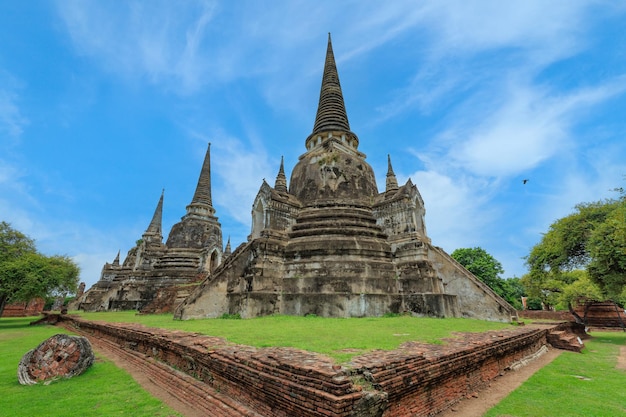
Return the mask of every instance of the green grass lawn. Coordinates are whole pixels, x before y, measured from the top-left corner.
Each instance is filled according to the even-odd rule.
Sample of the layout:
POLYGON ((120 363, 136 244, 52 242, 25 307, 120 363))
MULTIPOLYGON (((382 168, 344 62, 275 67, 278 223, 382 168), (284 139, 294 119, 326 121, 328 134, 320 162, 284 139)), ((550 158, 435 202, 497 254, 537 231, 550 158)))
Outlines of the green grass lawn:
POLYGON ((211 319, 180 321, 172 319, 172 314, 158 315, 137 315, 133 312, 115 312, 89 313, 79 312, 80 316, 88 320, 101 320, 111 322, 135 322, 154 327, 184 330, 225 338, 231 342, 258 347, 278 346, 285 347, 294 347, 327 355, 340 362, 349 361, 351 357, 375 349, 393 350, 406 341, 421 341, 427 343, 441 343, 442 338, 452 337, 452 332, 480 332, 512 328, 509 324, 457 318, 442 319, 405 316, 360 318, 325 318, 313 316, 302 317, 292 316, 269 316, 243 320, 231 319, 211 319))
POLYGON ((22 356, 28 351, 36 347, 44 340, 55 334, 68 332, 61 328, 47 325, 29 326, 30 322, 36 318, 0 318, 0 416, 12 417, 29 416, 63 417, 104 416, 152 416, 163 417, 179 415, 160 401, 154 398, 138 384, 124 371, 118 368, 111 362, 96 354, 96 363, 81 375, 70 379, 55 381, 48 385, 39 384, 31 386, 20 386, 17 377, 17 367, 22 356))
MULTIPOLYGON (((137 322, 147 326, 183 330, 223 337, 232 342, 260 347, 269 346, 289 346, 326 354, 340 361, 347 361, 354 355, 374 349, 394 349, 406 340, 417 340, 428 343, 441 343, 441 339, 460 331, 475 332, 508 328, 508 324, 462 319, 441 319, 402 317, 331 319, 316 317, 271 316, 246 320, 217 319, 174 321, 171 315, 137 315, 133 312, 81 313, 84 319, 114 322, 137 322)), ((94 366, 83 375, 69 380, 55 382, 48 386, 41 385, 25 387, 18 384, 16 373, 18 361, 24 353, 55 333, 64 332, 61 328, 49 326, 27 326, 32 319, 0 319, 0 404, 0 416, 107 416, 118 415, 141 416, 167 416, 176 414, 140 388, 126 373, 100 357, 94 366)), ((615 368, 620 346, 626 344, 626 333, 593 333, 593 338, 586 341, 586 347, 582 354, 564 352, 549 365, 543 368, 499 404, 487 413, 485 417, 506 416, 601 417, 626 416, 626 372, 615 368)))
POLYGON ((626 371, 615 369, 620 346, 626 345, 626 332, 598 332, 592 334, 593 338, 585 341, 586 346, 582 353, 564 352, 551 363, 540 370, 521 386, 488 412, 484 417, 514 416, 519 417, 609 417, 626 416, 626 371))

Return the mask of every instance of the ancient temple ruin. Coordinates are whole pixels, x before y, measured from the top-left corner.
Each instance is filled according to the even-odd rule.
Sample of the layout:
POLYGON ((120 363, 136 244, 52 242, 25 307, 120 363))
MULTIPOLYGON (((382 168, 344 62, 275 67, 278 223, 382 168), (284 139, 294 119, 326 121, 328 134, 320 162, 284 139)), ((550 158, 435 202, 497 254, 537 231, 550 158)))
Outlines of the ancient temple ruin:
MULTIPOLYGON (((191 202, 186 208, 186 213, 179 222, 172 227, 165 244, 163 243, 162 228, 163 192, 162 193, 149 226, 121 264, 119 252, 113 263, 104 264, 99 281, 80 297, 76 300, 75 307, 87 311, 142 309, 155 299, 163 290, 200 281, 219 265, 223 256, 221 227, 212 205, 211 190, 210 144, 205 157, 195 192, 191 202)), ((183 290, 176 294, 186 294, 183 290)))
POLYGON ((210 145, 207 151, 193 198, 180 222, 173 226, 164 244, 162 232, 163 192, 148 228, 121 264, 119 253, 113 262, 104 265, 99 281, 75 301, 73 308, 89 311, 143 309, 159 300, 173 308, 177 306, 175 317, 182 319, 212 317, 233 314, 248 317, 272 314, 305 315, 312 314, 331 317, 357 317, 401 313, 441 317, 470 317, 508 322, 515 310, 440 248, 433 246, 425 228, 425 206, 417 187, 409 180, 403 185, 398 184, 389 155, 385 191, 379 192, 373 170, 359 150, 359 139, 350 127, 329 36, 318 107, 312 132, 304 141, 305 150, 294 167, 288 184, 282 159, 273 187, 264 180, 252 205, 252 229, 248 240, 231 253, 230 240, 223 250, 222 232, 211 198, 210 145))
POLYGON ((401 313, 442 317, 471 317, 508 322, 516 311, 441 249, 432 245, 426 233, 424 203, 416 186, 409 180, 403 186, 398 183, 389 157, 385 191, 379 192, 371 166, 366 161, 366 155, 359 151, 359 139, 350 127, 329 36, 318 108, 312 133, 304 141, 305 152, 294 167, 288 185, 282 160, 273 188, 264 180, 252 206, 252 230, 247 242, 241 245, 216 268, 177 308, 175 317, 181 319, 217 317, 227 314, 238 314, 245 318, 271 314, 306 315, 311 314, 330 317, 357 317, 401 313))

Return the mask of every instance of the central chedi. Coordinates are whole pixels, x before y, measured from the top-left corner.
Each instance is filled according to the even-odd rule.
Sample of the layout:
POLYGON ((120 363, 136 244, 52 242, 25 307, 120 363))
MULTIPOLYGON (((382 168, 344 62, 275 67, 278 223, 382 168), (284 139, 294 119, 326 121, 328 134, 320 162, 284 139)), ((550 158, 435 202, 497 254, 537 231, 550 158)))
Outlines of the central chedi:
POLYGON ((366 155, 358 150, 359 140, 350 128, 329 35, 318 109, 312 133, 305 141, 306 151, 294 166, 288 187, 282 160, 274 186, 264 181, 254 201, 252 209, 252 231, 247 242, 239 246, 176 310, 175 318, 186 319, 238 314, 245 318, 272 314, 305 315, 312 314, 329 317, 360 317, 409 312, 414 314, 443 317, 463 316, 508 321, 515 312, 510 306, 440 249, 431 245, 424 224, 424 203, 417 188, 410 180, 403 186, 398 185, 389 157, 385 191, 379 192, 372 167, 365 161, 366 155))

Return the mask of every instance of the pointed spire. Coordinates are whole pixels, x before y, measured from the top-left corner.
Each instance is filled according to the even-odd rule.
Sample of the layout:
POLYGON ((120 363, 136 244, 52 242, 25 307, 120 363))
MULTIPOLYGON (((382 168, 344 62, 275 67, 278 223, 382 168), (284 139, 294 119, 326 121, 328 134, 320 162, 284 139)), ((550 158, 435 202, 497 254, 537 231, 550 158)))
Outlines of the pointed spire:
POLYGON ((161 237, 162 223, 162 213, 164 193, 164 189, 163 189, 152 219, 147 229, 144 234, 144 236, 149 235, 161 237))
POLYGON ((224 255, 225 257, 230 255, 231 253, 231 246, 230 237, 229 235, 226 247, 224 251, 224 255))
POLYGON ((210 156, 210 148, 211 144, 209 143, 199 178, 197 185, 191 204, 198 203, 207 205, 212 207, 211 188, 211 179, 210 156))
POLYGON ((205 217, 213 217, 215 210, 212 206, 211 189, 211 178, 210 155, 210 148, 211 144, 209 143, 194 195, 192 201, 187 207, 187 215, 205 217))
POLYGON ((119 249, 117 255, 112 264, 114 266, 119 266, 120 264, 120 251, 119 249))
POLYGON ((281 157, 281 162, 280 166, 279 171, 276 178, 274 189, 279 192, 287 192, 287 182, 284 170, 284 159, 282 155, 281 157))
POLYGON ((398 190, 398 184, 397 179, 393 170, 391 162, 390 156, 388 153, 388 169, 386 177, 386 193, 392 191, 398 190))
POLYGON ((327 51, 323 76, 317 113, 313 130, 313 134, 331 130, 336 130, 349 132, 350 128, 345 107, 332 47, 331 38, 329 32, 327 51))

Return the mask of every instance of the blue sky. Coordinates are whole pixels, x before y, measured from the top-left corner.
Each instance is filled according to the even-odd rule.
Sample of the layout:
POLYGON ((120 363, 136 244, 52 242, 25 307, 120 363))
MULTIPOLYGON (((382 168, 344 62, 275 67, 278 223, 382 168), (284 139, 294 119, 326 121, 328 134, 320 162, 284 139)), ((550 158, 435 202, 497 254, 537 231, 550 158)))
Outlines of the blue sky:
POLYGON ((99 278, 100 268, 121 250, 123 257, 147 228, 161 192, 165 188, 163 227, 165 235, 181 217, 192 197, 208 141, 212 143, 213 200, 224 234, 236 247, 250 234, 251 204, 264 178, 272 185, 283 154, 288 178, 314 125, 328 32, 332 32, 333 46, 351 127, 376 174, 379 189, 384 188, 388 153, 401 184, 411 177, 425 199, 427 231, 434 244, 450 252, 459 248, 481 246, 503 264, 506 278, 526 273, 523 259, 553 221, 570 213, 577 203, 617 197, 612 188, 624 186, 626 171, 626 4, 612 1, 332 1, 9 1, 0 2, 0 218, 35 239, 42 253, 68 255, 77 261, 88 288, 99 278))

